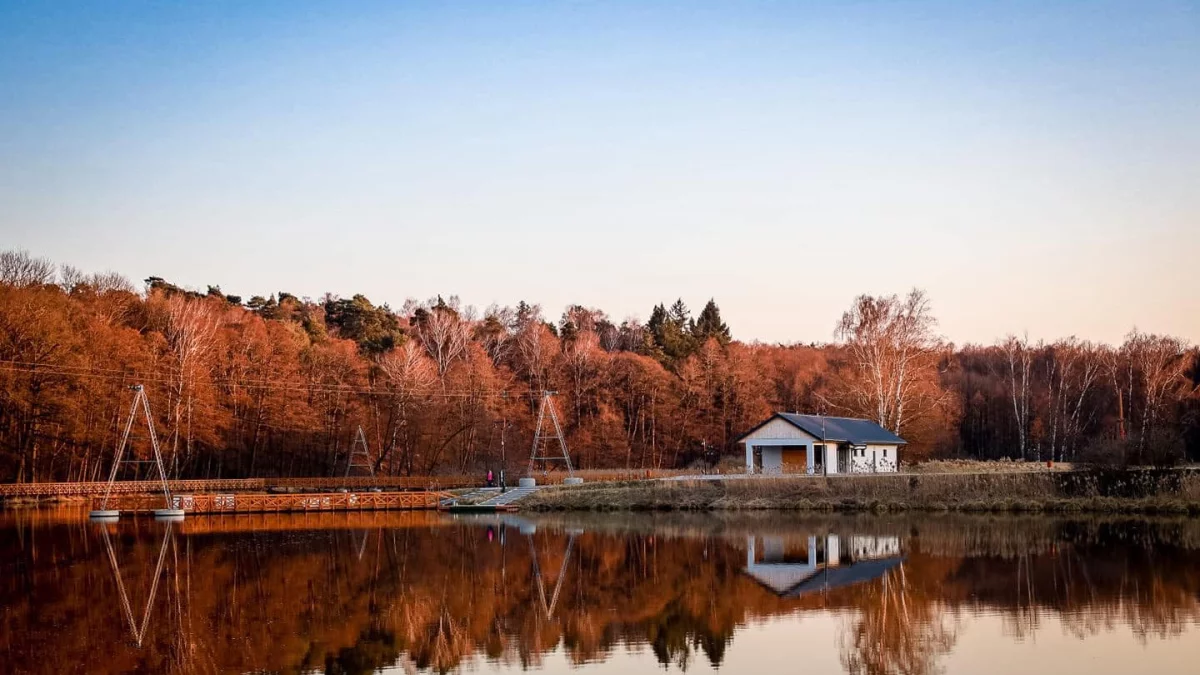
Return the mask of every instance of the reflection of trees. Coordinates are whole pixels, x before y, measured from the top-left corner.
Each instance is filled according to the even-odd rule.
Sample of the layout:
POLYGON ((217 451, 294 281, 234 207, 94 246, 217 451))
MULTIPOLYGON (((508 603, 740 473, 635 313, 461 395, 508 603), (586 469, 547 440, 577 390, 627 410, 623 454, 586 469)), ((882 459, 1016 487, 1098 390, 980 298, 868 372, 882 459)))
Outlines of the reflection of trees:
MULTIPOLYGON (((88 667, 99 672, 366 672, 391 665, 444 673, 485 657, 515 668, 536 666, 548 651, 560 648, 574 665, 604 659, 615 649, 631 646, 664 663, 687 669, 701 658, 720 665, 736 628, 755 618, 824 610, 850 615, 839 644, 843 665, 851 674, 935 673, 938 659, 955 645, 957 612, 993 611, 1026 635, 1037 629, 1036 617, 1060 617, 1070 633, 1083 636, 1125 625, 1146 638, 1176 635, 1200 617, 1200 540, 1193 525, 1065 524, 1048 519, 1031 524, 1028 537, 1007 525, 960 527, 955 519, 873 520, 866 527, 901 540, 907 561, 880 580, 782 599, 745 575, 745 533, 639 530, 575 535, 539 526, 533 552, 526 537, 510 529, 503 545, 475 527, 391 524, 338 530, 220 531, 217 520, 179 525, 166 555, 153 613, 140 648, 133 644, 99 530, 59 521, 29 522, 0 539, 0 561, 15 561, 0 574, 0 633, 19 637, 0 648, 8 671, 38 673, 71 671, 100 644, 110 659, 88 667)), ((135 520, 113 529, 113 542, 135 610, 141 610, 162 552, 161 526, 135 520)))
POLYGON ((928 594, 927 590, 908 582, 905 565, 901 565, 885 573, 882 578, 864 585, 855 595, 861 613, 846 628, 841 639, 841 661, 847 672, 856 675, 883 675, 887 674, 926 675, 937 672, 937 659, 951 650, 956 638, 956 631, 948 622, 942 603, 928 594))

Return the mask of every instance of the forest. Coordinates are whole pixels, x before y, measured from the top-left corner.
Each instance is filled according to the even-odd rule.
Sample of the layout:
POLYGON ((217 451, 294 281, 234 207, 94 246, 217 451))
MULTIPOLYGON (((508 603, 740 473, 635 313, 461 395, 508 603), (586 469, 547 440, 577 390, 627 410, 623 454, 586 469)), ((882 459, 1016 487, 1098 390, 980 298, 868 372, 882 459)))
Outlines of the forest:
MULTIPOLYGON (((953 345, 939 334, 931 299, 918 288, 904 295, 857 298, 840 318, 831 316, 829 343, 767 344, 737 340, 712 299, 694 316, 682 299, 654 306, 647 320, 616 320, 595 307, 569 306, 557 316, 530 302, 476 309, 452 296, 405 302, 398 310, 362 296, 303 298, 284 292, 246 298, 224 293, 216 284, 200 292, 151 276, 141 288, 119 274, 85 272, 19 251, 0 252, 0 481, 103 480, 127 419, 134 384, 144 385, 171 477, 329 476, 345 471, 359 427, 366 437, 375 472, 389 476, 484 472, 503 463, 511 474, 525 471, 542 393, 551 391, 573 461, 580 468, 736 468, 741 457, 736 438, 775 410, 871 418, 909 440, 903 462, 939 457, 1168 465, 1200 458, 1200 357, 1186 339, 1131 330, 1119 346, 1073 337, 1038 343, 1014 333, 987 345, 953 345)), ((148 452, 145 430, 134 427, 133 449, 142 457, 148 452)))

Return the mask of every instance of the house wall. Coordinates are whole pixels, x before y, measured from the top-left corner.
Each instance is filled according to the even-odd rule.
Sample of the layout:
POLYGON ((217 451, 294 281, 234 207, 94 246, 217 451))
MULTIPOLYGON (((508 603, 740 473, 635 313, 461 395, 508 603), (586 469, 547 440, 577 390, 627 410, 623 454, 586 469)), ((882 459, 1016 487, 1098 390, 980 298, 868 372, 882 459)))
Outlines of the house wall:
POLYGON ((780 418, 775 418, 746 437, 744 441, 792 439, 810 442, 818 439, 780 418))
POLYGON ((816 439, 802 430, 779 418, 775 418, 741 440, 746 445, 746 473, 753 473, 754 468, 753 455, 755 449, 760 450, 762 473, 806 472, 811 466, 812 458, 812 444, 816 439), (806 461, 806 466, 794 466, 797 459, 797 452, 801 452, 800 456, 806 461), (784 446, 788 451, 788 465, 785 467, 784 446))
POLYGON ((897 473, 899 446, 895 445, 867 445, 862 456, 852 455, 851 460, 851 465, 853 473, 897 473))
POLYGON ((782 457, 783 451, 782 447, 778 446, 765 446, 760 448, 761 454, 762 472, 765 474, 777 474, 783 472, 783 461, 782 457))

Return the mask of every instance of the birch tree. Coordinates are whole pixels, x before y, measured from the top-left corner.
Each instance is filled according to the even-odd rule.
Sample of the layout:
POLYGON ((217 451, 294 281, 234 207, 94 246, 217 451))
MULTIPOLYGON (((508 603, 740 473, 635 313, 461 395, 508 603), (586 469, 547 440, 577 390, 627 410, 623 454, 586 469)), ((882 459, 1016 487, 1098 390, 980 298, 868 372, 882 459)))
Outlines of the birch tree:
POLYGON ((410 423, 410 417, 415 406, 424 400, 437 381, 437 368, 419 345, 411 341, 381 357, 378 364, 387 382, 387 389, 393 400, 395 414, 391 426, 390 443, 377 460, 377 468, 390 459, 397 446, 402 448, 400 460, 408 473, 412 474, 414 438, 410 423))
POLYGON ((1141 385, 1142 395, 1141 400, 1142 406, 1138 444, 1140 449, 1145 449, 1149 435, 1154 432, 1163 420, 1165 404, 1174 397, 1184 394, 1184 375, 1190 364, 1187 358, 1187 343, 1180 338, 1141 333, 1134 329, 1126 338, 1123 350, 1129 360, 1129 368, 1136 373, 1141 385))
POLYGON ((446 374, 453 362, 463 356, 471 336, 470 325, 460 314, 454 303, 448 304, 439 299, 427 309, 418 309, 411 320, 416 328, 417 336, 436 366, 438 377, 444 386, 446 374))
POLYGON ((1008 389, 1017 431, 1018 449, 1021 459, 1028 459, 1028 439, 1030 428, 1030 402, 1032 351, 1029 346, 1027 334, 1022 339, 1010 334, 997 345, 1003 355, 1002 373, 998 373, 1005 381, 1008 389))
POLYGON ((180 439, 184 440, 184 463, 192 458, 192 421, 195 408, 196 392, 200 379, 208 374, 207 358, 213 349, 218 323, 216 312, 209 302, 202 300, 190 300, 179 295, 174 295, 166 299, 166 326, 164 332, 169 348, 173 366, 170 379, 171 398, 170 403, 172 426, 171 437, 172 469, 177 475, 180 462, 180 439))
POLYGON ((924 291, 914 288, 906 297, 860 295, 838 323, 835 335, 843 340, 858 376, 844 384, 847 403, 840 406, 871 418, 884 427, 899 435, 909 422, 931 411, 943 402, 944 394, 936 384, 938 364, 944 345, 935 331, 936 320, 933 316, 928 298, 924 291))

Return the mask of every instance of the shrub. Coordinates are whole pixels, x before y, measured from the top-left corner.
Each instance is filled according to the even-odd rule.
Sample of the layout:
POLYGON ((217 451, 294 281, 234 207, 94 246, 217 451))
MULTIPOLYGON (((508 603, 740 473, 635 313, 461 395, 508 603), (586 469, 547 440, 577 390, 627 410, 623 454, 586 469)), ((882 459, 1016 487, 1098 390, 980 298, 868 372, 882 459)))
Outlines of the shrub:
POLYGON ((1166 468, 1178 466, 1184 461, 1186 456, 1184 440, 1180 435, 1166 431, 1151 433, 1146 440, 1142 454, 1142 459, 1145 464, 1157 467, 1166 468))
POLYGON ((1135 447, 1129 440, 1102 438, 1093 439, 1080 453, 1079 461, 1100 468, 1127 468, 1135 453, 1135 447))

